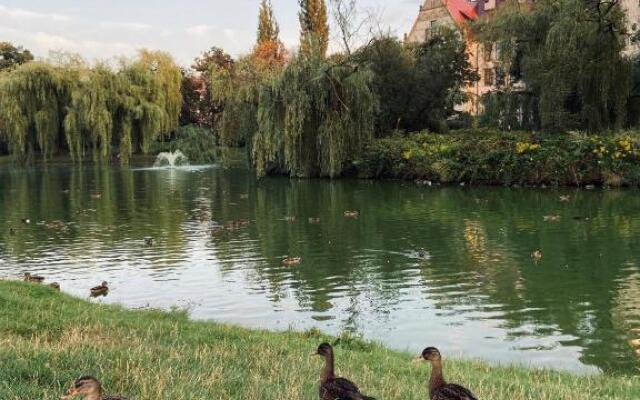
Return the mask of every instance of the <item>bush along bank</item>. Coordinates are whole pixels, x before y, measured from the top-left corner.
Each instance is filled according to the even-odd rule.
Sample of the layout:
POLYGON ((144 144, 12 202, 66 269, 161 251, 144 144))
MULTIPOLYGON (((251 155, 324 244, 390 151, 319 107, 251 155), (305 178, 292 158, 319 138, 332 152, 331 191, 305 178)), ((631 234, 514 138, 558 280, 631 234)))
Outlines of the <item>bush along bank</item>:
POLYGON ((362 159, 357 162, 359 176, 366 178, 391 178, 428 180, 445 183, 463 182, 477 184, 503 185, 554 186, 582 186, 595 185, 607 187, 638 187, 640 183, 640 133, 630 133, 611 135, 588 135, 580 133, 547 134, 500 132, 484 130, 476 130, 442 134, 423 132, 405 135, 399 133, 391 137, 373 141, 367 148, 362 159))

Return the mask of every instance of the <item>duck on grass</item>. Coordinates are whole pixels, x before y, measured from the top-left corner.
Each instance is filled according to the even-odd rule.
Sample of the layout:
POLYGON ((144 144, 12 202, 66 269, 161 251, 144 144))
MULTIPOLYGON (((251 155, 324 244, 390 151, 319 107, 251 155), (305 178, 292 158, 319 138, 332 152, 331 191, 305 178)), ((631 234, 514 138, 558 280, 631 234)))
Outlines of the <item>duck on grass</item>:
MULTIPOLYGON (((192 321, 184 311, 126 310, 119 306, 91 303, 56 291, 48 286, 11 281, 0 281, 0 344, 0 400, 53 400, 65 395, 68 387, 82 375, 98 378, 105 393, 121 394, 130 399, 176 400, 184 399, 277 400, 285 398, 306 400, 317 399, 319 395, 319 376, 323 366, 308 354, 322 342, 333 343, 336 360, 334 375, 351 379, 364 394, 382 400, 429 399, 427 384, 431 371, 427 363, 413 363, 414 355, 396 351, 346 335, 339 340, 315 330, 304 332, 273 332, 245 329, 218 323, 192 321)), ((448 359, 443 365, 447 380, 464 386, 479 399, 502 400, 526 400, 535 399, 572 400, 580 398, 619 400, 640 398, 640 381, 635 377, 606 375, 580 376, 546 370, 534 370, 523 367, 490 366, 484 362, 448 359)))

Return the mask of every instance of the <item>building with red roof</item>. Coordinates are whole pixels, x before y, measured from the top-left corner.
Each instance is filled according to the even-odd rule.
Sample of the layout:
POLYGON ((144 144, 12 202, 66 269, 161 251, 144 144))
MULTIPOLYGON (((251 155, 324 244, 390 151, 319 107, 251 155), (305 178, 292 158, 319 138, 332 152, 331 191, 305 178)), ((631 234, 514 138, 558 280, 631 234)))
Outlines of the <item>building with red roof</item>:
POLYGON ((467 103, 459 107, 459 111, 465 111, 477 116, 479 111, 480 99, 484 94, 496 89, 496 55, 492 45, 484 45, 473 41, 471 37, 467 35, 464 28, 469 22, 490 14, 506 0, 480 0, 476 1, 466 0, 425 0, 420 7, 418 16, 410 32, 406 37, 406 41, 410 43, 422 43, 426 41, 433 30, 439 27, 446 26, 455 27, 461 30, 465 36, 471 64, 479 74, 480 80, 474 83, 465 89, 469 99, 467 103))

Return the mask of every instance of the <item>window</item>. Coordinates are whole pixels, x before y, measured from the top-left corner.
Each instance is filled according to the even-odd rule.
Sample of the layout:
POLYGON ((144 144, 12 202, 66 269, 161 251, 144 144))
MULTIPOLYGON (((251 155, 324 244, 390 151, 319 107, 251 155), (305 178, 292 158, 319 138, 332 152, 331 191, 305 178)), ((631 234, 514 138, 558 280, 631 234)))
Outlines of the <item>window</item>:
POLYGON ((491 61, 492 59, 492 57, 493 47, 491 43, 488 43, 484 45, 484 61, 487 62, 491 61))
POLYGON ((495 81, 494 72, 494 70, 490 68, 486 68, 483 75, 484 83, 485 86, 493 86, 495 81))

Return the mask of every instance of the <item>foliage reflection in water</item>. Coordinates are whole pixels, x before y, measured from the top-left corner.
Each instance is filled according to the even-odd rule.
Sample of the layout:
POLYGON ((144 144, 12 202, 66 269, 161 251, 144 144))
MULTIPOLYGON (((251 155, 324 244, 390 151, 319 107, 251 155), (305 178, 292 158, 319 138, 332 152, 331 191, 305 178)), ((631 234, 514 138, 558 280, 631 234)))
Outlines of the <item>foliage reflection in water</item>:
POLYGON ((129 307, 189 307, 193 316, 273 329, 318 327, 329 332, 353 331, 400 349, 418 350, 428 342, 455 356, 476 357, 496 362, 515 362, 587 372, 599 370, 632 373, 639 363, 628 342, 640 324, 640 252, 637 241, 640 236, 640 199, 634 191, 576 192, 565 190, 518 190, 487 188, 426 188, 400 182, 293 180, 272 178, 256 181, 243 166, 168 170, 51 166, 31 169, 0 171, 0 277, 30 271, 61 283, 63 291, 88 298, 88 289, 104 280, 109 281, 110 295, 97 301, 125 303, 129 307), (534 249, 542 249, 544 256, 537 263, 530 258, 534 249), (301 257, 300 264, 282 263, 286 257, 301 257), (345 211, 359 210, 357 218, 345 218, 345 211), (144 239, 153 238, 153 247, 144 239))

